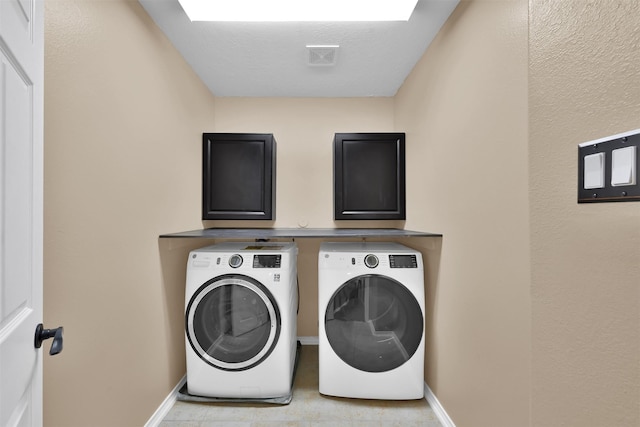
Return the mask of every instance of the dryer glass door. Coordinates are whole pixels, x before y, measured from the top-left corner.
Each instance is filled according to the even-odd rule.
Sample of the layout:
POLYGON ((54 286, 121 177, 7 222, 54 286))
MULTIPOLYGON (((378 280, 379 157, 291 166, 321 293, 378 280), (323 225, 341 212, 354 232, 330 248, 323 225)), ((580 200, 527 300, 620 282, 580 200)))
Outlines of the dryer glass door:
POLYGON ((344 362, 357 369, 368 372, 385 372, 399 367, 412 357, 422 340, 424 319, 419 303, 410 291, 402 284, 388 277, 380 275, 364 275, 353 278, 342 285, 334 294, 328 304, 325 315, 325 329, 328 340, 333 350, 344 362))
POLYGON ((271 294, 263 285, 250 277, 238 275, 226 275, 215 278, 201 286, 191 299, 186 310, 186 332, 189 343, 197 354, 205 361, 215 367, 226 370, 241 370, 248 369, 262 362, 271 352, 276 344, 280 330, 280 314, 271 294))

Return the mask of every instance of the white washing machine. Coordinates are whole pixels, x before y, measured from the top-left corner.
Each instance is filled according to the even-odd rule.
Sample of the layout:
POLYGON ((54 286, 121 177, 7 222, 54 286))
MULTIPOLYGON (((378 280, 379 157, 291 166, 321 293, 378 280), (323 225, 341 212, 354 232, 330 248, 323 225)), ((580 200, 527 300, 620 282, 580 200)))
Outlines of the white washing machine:
POLYGON ((290 395, 295 364, 297 345, 297 311, 298 303, 297 276, 297 246, 293 243, 259 243, 227 242, 192 251, 189 256, 186 275, 185 324, 187 374, 187 391, 189 395, 219 398, 272 398, 290 395))
POLYGON ((420 399, 424 394, 424 322, 425 316, 423 263, 421 253, 397 243, 327 243, 321 244, 319 255, 319 392, 326 395, 354 398, 399 400, 420 399))

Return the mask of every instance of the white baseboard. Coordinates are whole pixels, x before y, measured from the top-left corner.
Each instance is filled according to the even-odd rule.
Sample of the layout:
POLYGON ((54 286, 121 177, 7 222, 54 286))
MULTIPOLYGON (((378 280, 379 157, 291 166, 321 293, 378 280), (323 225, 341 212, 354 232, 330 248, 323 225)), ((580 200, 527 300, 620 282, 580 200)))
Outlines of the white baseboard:
POLYGON ((146 423, 144 427, 157 427, 168 413, 171 409, 177 400, 178 392, 186 382, 186 374, 174 388, 161 404, 151 417, 146 423))
POLYGON ((433 392, 425 382, 425 398, 434 412, 434 413, 443 426, 444 427, 456 427, 454 423, 445 410, 433 392))
POLYGON ((301 345, 317 345, 319 344, 319 340, 318 336, 300 336, 296 338, 300 341, 301 345))

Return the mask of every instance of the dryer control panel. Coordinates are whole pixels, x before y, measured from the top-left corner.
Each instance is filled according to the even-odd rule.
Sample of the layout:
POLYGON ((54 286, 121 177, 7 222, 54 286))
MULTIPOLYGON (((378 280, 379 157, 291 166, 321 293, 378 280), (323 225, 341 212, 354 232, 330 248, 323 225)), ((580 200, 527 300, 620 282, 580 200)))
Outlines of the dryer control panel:
POLYGON ((400 274, 403 269, 408 273, 423 270, 423 260, 420 252, 400 244, 389 242, 322 242, 318 257, 318 268, 322 270, 342 270, 369 272, 393 271, 400 274))

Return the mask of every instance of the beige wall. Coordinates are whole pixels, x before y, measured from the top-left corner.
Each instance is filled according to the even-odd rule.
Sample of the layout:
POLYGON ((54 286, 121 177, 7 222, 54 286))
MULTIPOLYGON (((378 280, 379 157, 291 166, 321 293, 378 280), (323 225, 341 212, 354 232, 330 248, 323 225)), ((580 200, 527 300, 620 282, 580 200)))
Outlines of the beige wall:
POLYGON ((530 177, 532 280, 532 426, 640 426, 640 203, 576 204, 577 145, 582 142, 640 128, 640 33, 638 29, 640 2, 627 0, 533 0, 531 4, 529 105, 530 109, 530 177))
POLYGON ((437 270, 427 289, 431 336, 427 342, 426 380, 457 426, 526 427, 529 417, 530 356, 529 351, 530 328, 527 139, 527 1, 462 1, 396 96, 396 128, 407 131, 408 207, 407 229, 435 230, 444 234, 441 245, 428 253, 437 270))
MULTIPOLYGON (((331 221, 331 138, 335 131, 407 131, 407 223, 357 223, 362 226, 396 226, 443 233, 445 238, 411 242, 427 254, 427 381, 458 426, 637 426, 640 422, 639 334, 640 204, 580 205, 575 204, 576 146, 579 142, 638 127, 640 87, 634 65, 638 64, 637 1, 533 1, 527 17, 527 0, 474 0, 461 3, 395 98, 341 99, 249 99, 214 98, 135 0, 52 0, 46 2, 45 115, 45 324, 65 326, 65 351, 59 356, 45 359, 45 426, 142 426, 185 372, 182 324, 184 261, 187 251, 206 242, 158 239, 159 234, 211 226, 246 225, 238 222, 201 222, 200 217, 200 134, 205 131, 274 133, 278 142, 277 220, 267 225, 324 227, 353 225, 331 221)), ((300 335, 316 335, 315 265, 318 241, 301 240, 301 303, 300 335)))
POLYGON ((161 265, 158 234, 199 227, 199 187, 188 183, 200 180, 201 131, 213 126, 215 100, 136 1, 54 1, 45 2, 45 157, 44 324, 65 326, 65 349, 59 356, 44 358, 44 414, 46 426, 142 426, 183 375, 184 356, 171 347, 184 296, 168 285, 167 279, 178 277, 185 258, 175 261, 187 249, 175 244, 164 248, 161 265))

